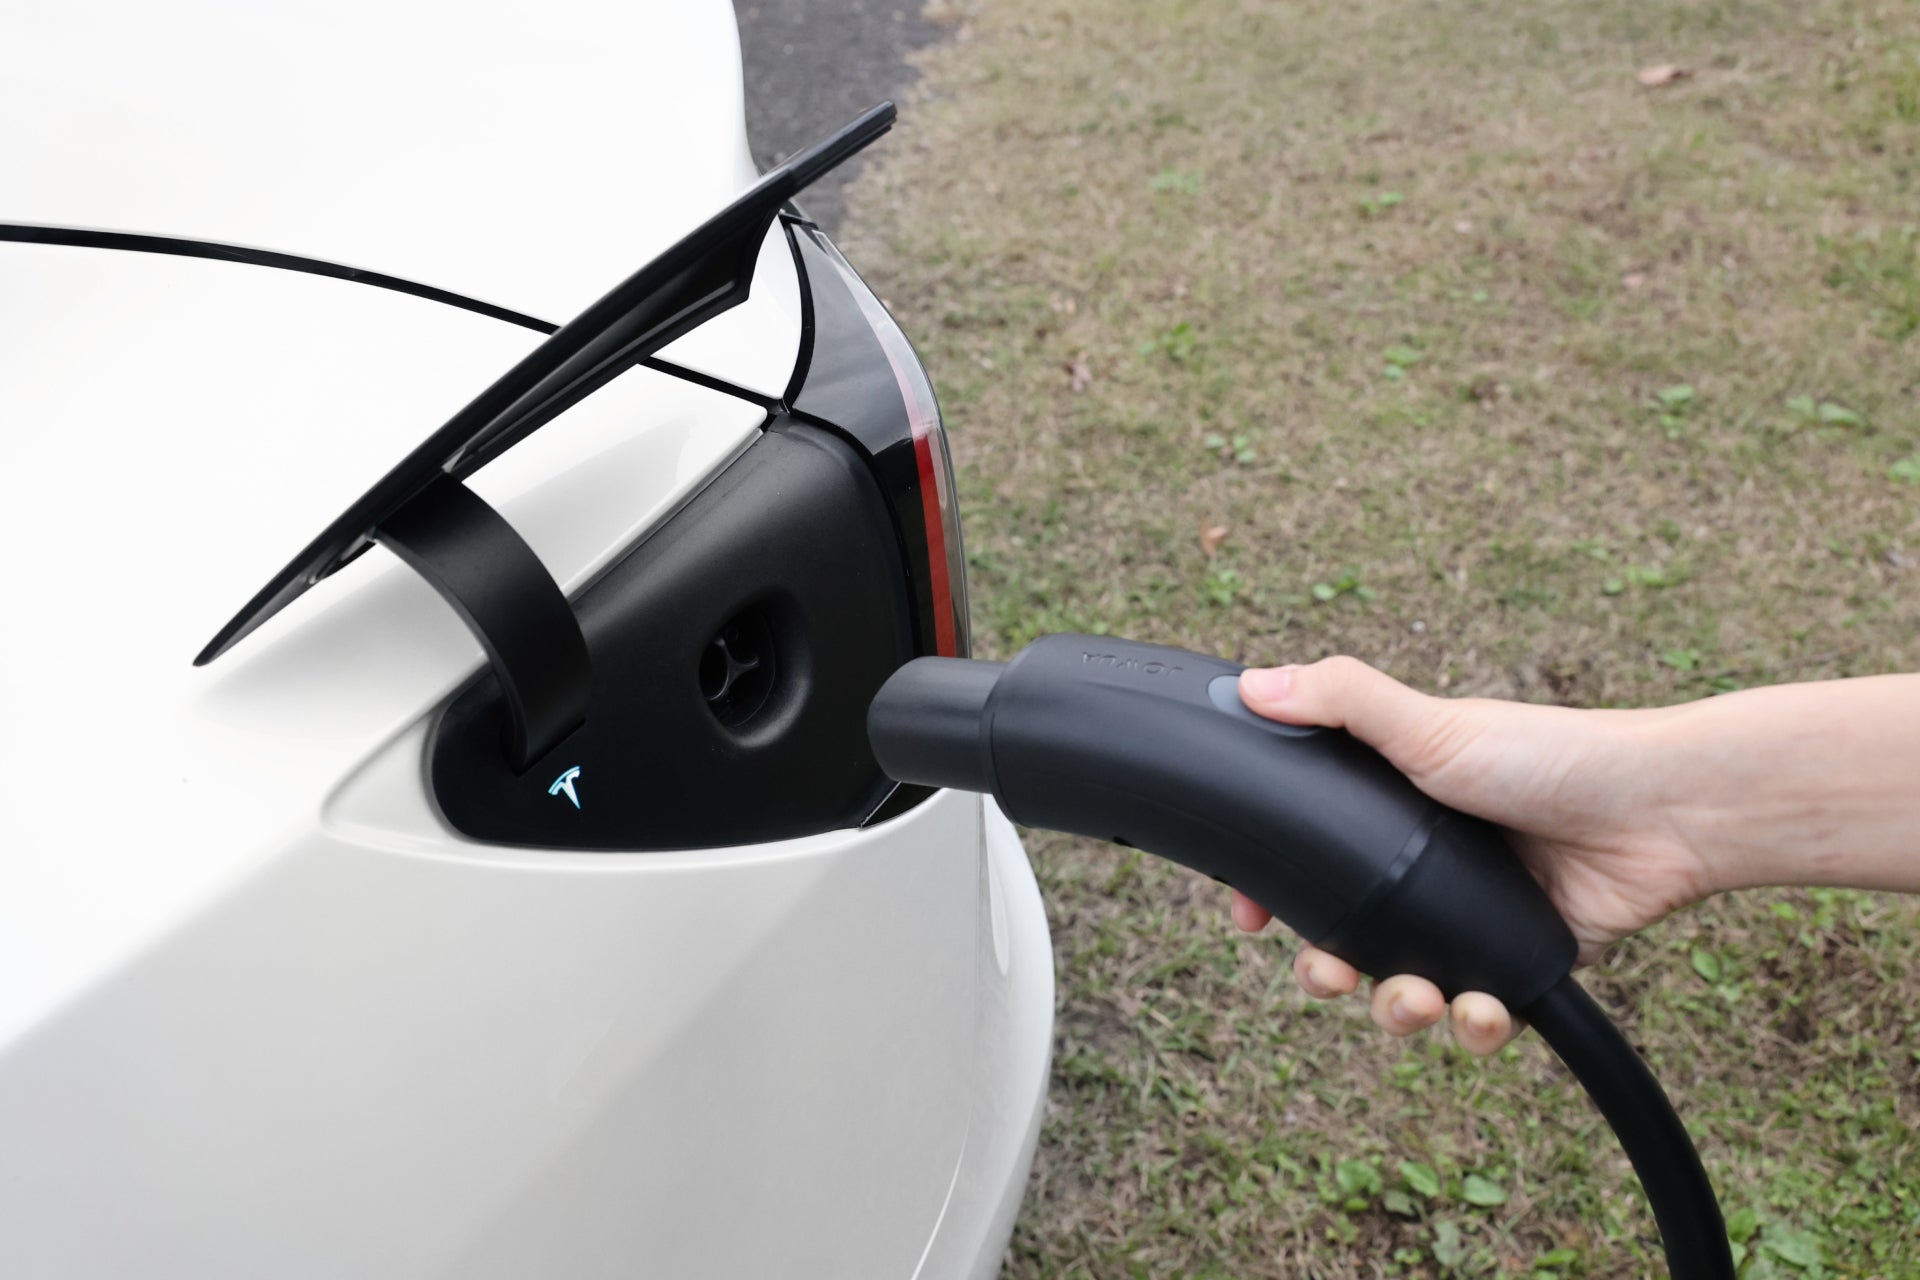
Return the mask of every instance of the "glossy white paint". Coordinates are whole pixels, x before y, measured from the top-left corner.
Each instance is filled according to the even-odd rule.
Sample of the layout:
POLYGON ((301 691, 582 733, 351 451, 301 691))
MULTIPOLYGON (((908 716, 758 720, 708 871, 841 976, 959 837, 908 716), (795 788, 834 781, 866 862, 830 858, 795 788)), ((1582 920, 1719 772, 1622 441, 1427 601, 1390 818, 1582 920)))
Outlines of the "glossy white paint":
POLYGON ((173 0, 15 0, 6 13, 6 186, 9 218, 186 234, 279 247, 421 278, 537 314, 573 313, 712 211, 755 175, 744 135, 738 41, 727 5, 679 0, 531 4, 502 0, 397 4, 365 0, 173 0))
MULTIPOLYGON (((697 854, 581 855, 475 846, 445 829, 424 795, 420 752, 426 718, 479 665, 478 647, 433 593, 378 550, 321 585, 211 669, 187 665, 212 630, 357 491, 538 339, 499 322, 350 284, 215 263, 0 243, 0 567, 15 605, 0 664, 0 802, 0 1276, 988 1276, 996 1267, 1031 1155, 1051 1021, 1051 960, 1031 876, 1010 826, 951 795, 871 831, 697 854)), ((735 37, 725 4, 135 3, 17 5, 0 23, 0 217, 200 235, 345 260, 563 319, 750 182, 735 37)), ((564 585, 576 585, 688 497, 754 438, 761 414, 742 402, 636 370, 475 477, 564 585)), ((772 244, 749 306, 675 345, 671 357, 763 391, 783 389, 797 348, 798 298, 790 261, 772 244)))
MULTIPOLYGON (((688 854, 599 856, 462 847, 448 843, 417 787, 420 734, 407 733, 335 795, 324 821, 131 964, 9 1049, 0 1096, 9 1157, 0 1167, 0 1271, 10 1275, 567 1276, 913 1275, 941 1220, 968 1135, 1001 1176, 982 1189, 996 1203, 1025 1173, 1006 1153, 1026 1134, 1044 1070, 1047 983, 1014 980, 995 963, 976 800, 949 794, 882 830, 760 848, 688 854)), ((1024 867, 1002 831, 998 876, 1024 867)), ((1032 945, 1034 911, 1001 926, 1032 945)), ((979 1212, 954 1215, 953 1229, 982 1229, 979 1212)))
MULTIPOLYGON (((414 438, 535 340, 533 335, 448 308, 302 276, 135 255, 0 245, 0 418, 10 424, 0 479, 0 551, 15 598, 35 601, 41 625, 12 627, 0 671, 0 699, 31 732, 0 735, 8 836, 0 889, 0 1040, 113 964, 204 896, 232 885, 285 833, 313 821, 323 795, 371 751, 428 711, 479 664, 479 646, 428 586, 379 550, 317 588, 217 665, 195 670, 189 661, 215 627, 414 438)), ((578 583, 751 440, 762 415, 746 404, 643 371, 624 378, 475 478, 564 583, 578 583)))

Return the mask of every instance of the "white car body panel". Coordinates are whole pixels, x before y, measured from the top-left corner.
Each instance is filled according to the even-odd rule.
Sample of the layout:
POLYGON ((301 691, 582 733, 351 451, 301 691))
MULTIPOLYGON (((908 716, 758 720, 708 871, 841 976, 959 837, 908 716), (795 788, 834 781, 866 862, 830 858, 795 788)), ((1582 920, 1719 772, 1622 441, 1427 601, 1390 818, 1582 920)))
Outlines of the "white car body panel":
MULTIPOLYGON (((0 145, 6 218, 167 234, 275 248, 410 277, 556 322, 569 318, 705 218, 757 177, 745 136, 737 36, 729 7, 717 2, 412 3, 214 0, 28 0, 7 10, 0 95, 10 127, 0 145)), ((779 395, 792 365, 798 320, 790 283, 774 279, 785 308, 779 317, 748 307, 697 341, 663 356, 730 360, 724 375, 779 395)))
MULTIPOLYGON (((1032 1154, 1052 1020, 1052 964, 1033 880, 1011 826, 971 797, 943 795, 878 828, 700 853, 580 854, 481 846, 449 830, 425 794, 421 743, 432 711, 481 665, 479 645, 428 586, 379 549, 318 587, 208 669, 188 662, 221 621, 364 486, 539 339, 500 321, 357 285, 232 264, 0 243, 0 554, 16 607, 0 666, 6 822, 0 860, 0 1276, 987 1276, 995 1272, 1032 1154)), ((115 3, 19 6, 0 22, 0 218, 224 239, 354 263, 563 321, 750 183, 733 19, 724 4, 115 3)), ((473 478, 567 589, 584 582, 752 444, 763 414, 746 402, 635 369, 473 478)), ((799 345, 799 286, 776 228, 749 301, 661 354, 767 395, 785 390, 799 345)))

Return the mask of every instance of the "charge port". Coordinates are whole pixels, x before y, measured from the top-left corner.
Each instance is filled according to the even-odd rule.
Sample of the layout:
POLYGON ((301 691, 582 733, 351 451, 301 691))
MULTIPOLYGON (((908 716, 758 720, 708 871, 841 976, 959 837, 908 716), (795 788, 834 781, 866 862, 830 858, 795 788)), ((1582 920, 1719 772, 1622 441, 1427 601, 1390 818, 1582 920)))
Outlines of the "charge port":
POLYGON ((747 609, 724 625, 703 650, 699 658, 698 676, 701 692, 712 714, 724 726, 733 730, 745 726, 766 706, 778 676, 773 630, 763 610, 757 607, 747 609))

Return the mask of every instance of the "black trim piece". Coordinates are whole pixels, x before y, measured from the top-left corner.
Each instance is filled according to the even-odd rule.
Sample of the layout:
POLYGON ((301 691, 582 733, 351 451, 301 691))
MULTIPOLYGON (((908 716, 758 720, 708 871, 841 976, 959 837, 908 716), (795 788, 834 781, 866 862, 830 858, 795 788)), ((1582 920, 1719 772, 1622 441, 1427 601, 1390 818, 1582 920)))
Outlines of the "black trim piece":
POLYGON ((795 362, 782 398, 784 403, 791 406, 799 394, 808 374, 813 358, 815 342, 815 313, 810 279, 795 227, 812 227, 810 222, 783 214, 781 218, 782 228, 789 246, 799 291, 801 322, 795 362))
POLYGON ((339 263, 257 247, 165 235, 20 223, 0 223, 0 241, 116 250, 224 261, 309 274, 385 289, 479 314, 547 334, 555 333, 557 325, 517 311, 423 283, 339 263))
POLYGON ((923 503, 937 500, 923 491, 908 412, 886 353, 832 258, 826 237, 813 229, 792 229, 807 300, 805 315, 810 344, 801 386, 790 402, 795 414, 833 429, 860 447, 888 499, 913 595, 918 655, 939 653, 923 503))
POLYGON ((781 208, 804 185, 862 149, 891 126, 896 112, 889 102, 868 111, 818 145, 780 165, 726 207, 563 326, 425 440, 322 531, 219 630, 195 660, 197 665, 212 661, 317 582, 342 567, 364 547, 370 532, 444 474, 461 480, 625 370, 748 296, 763 236, 781 208))
MULTIPOLYGON (((888 357, 841 273, 828 237, 804 219, 786 217, 787 232, 794 249, 802 306, 801 348, 788 398, 792 419, 813 423, 844 440, 862 455, 886 502, 890 523, 901 554, 915 655, 939 653, 923 503, 935 500, 923 491, 909 416, 888 357)), ((935 794, 929 787, 901 786, 886 794, 859 823, 863 828, 899 816, 935 794)))
POLYGON ((583 723, 592 683, 588 652, 578 621, 562 591, 530 547, 504 518, 460 481, 444 475, 379 524, 372 536, 433 585, 483 644, 503 697, 504 717, 496 717, 489 730, 497 749, 503 738, 508 765, 517 775, 583 723))
POLYGON ((752 403, 769 412, 780 409, 783 403, 779 398, 765 395, 739 385, 651 355, 639 362, 641 366, 710 390, 752 403))
MULTIPOLYGON (((551 336, 561 327, 555 323, 431 285, 344 264, 262 248, 173 236, 35 224, 0 223, 0 241, 114 250, 196 258, 291 271, 389 290, 461 309, 551 336)), ((639 362, 650 369, 772 410, 781 401, 652 355, 639 362)))

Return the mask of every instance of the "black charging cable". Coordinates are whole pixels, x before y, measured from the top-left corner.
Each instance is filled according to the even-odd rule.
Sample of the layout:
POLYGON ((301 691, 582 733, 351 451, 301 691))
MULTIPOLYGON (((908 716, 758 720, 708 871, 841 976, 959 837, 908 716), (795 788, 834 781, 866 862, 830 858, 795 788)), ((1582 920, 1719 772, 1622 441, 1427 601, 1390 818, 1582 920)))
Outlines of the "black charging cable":
POLYGON ((1588 992, 1569 974, 1520 1012, 1573 1073, 1615 1133, 1645 1191, 1659 1227, 1671 1277, 1675 1280, 1732 1280, 1735 1274, 1722 1211, 1690 1135, 1647 1065, 1588 992))

